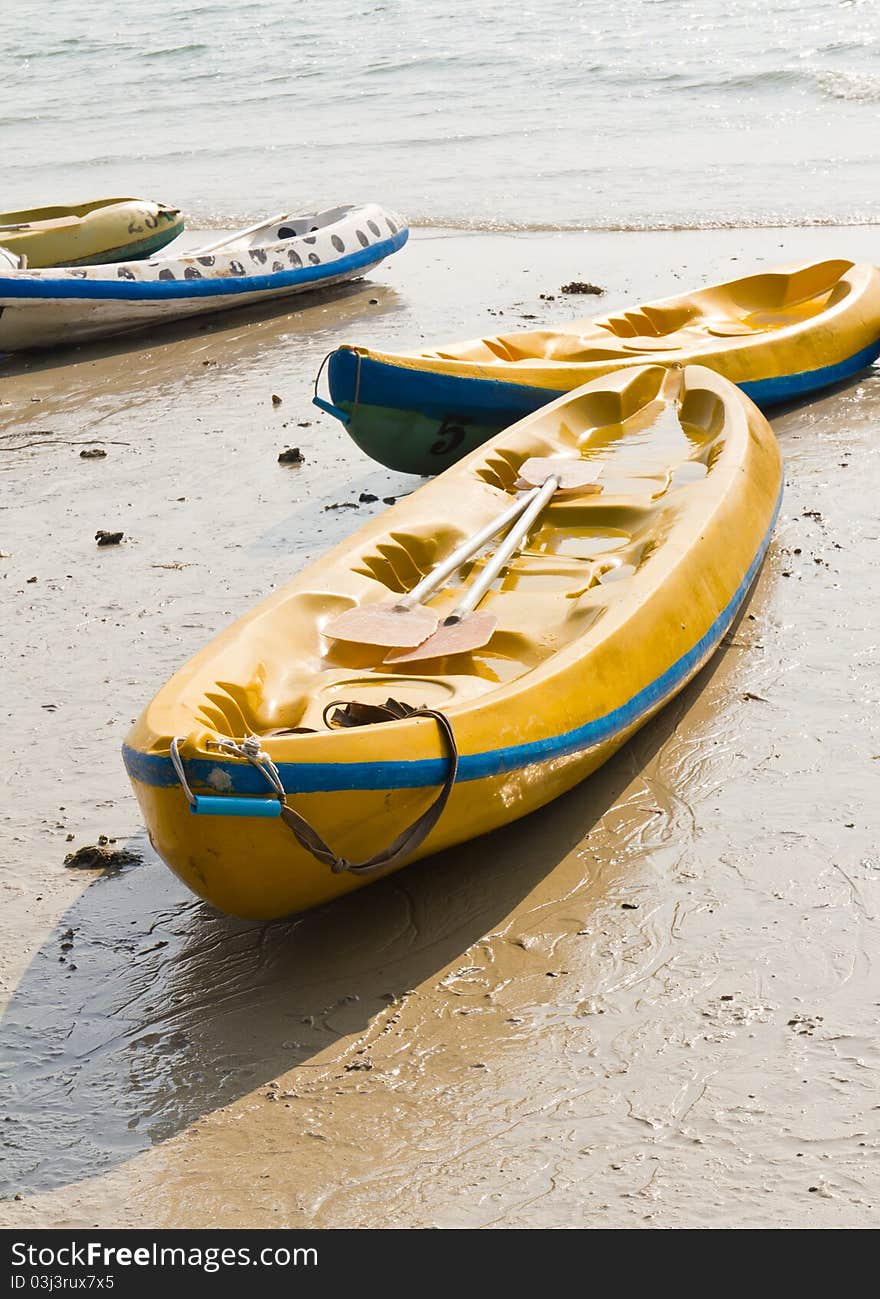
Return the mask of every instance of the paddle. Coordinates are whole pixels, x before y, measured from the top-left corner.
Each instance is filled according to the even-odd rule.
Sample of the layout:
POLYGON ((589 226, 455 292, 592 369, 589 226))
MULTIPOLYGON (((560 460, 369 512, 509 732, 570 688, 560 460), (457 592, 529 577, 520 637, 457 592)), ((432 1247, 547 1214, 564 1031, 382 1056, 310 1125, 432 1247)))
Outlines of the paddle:
POLYGON ((475 612, 477 607, 509 560, 525 539, 535 522, 557 492, 561 490, 593 494, 603 490, 595 480, 596 470, 583 460, 556 458, 532 458, 524 463, 520 471, 521 480, 529 482, 549 466, 553 470, 528 497, 528 505, 478 577, 471 583, 454 608, 428 638, 414 648, 386 655, 384 662, 391 664, 443 657, 471 651, 486 646, 497 626, 497 619, 493 614, 475 612))
POLYGON ((281 223, 288 218, 288 213, 282 213, 270 218, 259 222, 242 230, 237 230, 215 242, 211 244, 186 251, 186 256, 203 256, 229 244, 281 223))
POLYGON ((47 228, 61 228, 80 223, 82 219, 77 216, 71 215, 52 219, 45 219, 31 222, 12 224, 0 224, 0 231, 23 231, 47 228))
POLYGON ((485 544, 521 515, 538 492, 536 488, 526 496, 518 499, 461 544, 444 560, 439 563, 409 592, 401 596, 394 602, 353 607, 330 621, 324 629, 325 634, 334 639, 397 648, 408 648, 422 644, 438 626, 439 614, 421 604, 423 600, 433 592, 453 573, 485 544))

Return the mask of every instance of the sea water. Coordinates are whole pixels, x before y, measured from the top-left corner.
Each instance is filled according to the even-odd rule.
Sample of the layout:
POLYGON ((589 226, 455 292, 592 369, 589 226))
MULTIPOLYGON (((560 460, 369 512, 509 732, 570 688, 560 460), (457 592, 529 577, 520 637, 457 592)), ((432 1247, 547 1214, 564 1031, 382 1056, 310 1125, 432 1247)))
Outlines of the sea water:
POLYGON ((405 212, 413 222, 506 228, 649 228, 753 224, 864 223, 880 217, 880 6, 873 0, 525 0, 317 0, 288 3, 230 0, 184 5, 178 1, 54 0, 51 5, 4 5, 0 11, 0 143, 3 181, 0 206, 6 209, 113 194, 147 195, 178 204, 201 223, 226 225, 306 204, 374 199, 405 212))

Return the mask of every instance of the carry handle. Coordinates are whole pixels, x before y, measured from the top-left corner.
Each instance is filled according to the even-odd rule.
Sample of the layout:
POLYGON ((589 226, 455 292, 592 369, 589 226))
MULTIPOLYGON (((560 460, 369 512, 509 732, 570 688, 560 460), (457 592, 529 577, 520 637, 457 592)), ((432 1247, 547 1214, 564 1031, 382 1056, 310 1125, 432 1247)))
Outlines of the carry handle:
POLYGON ((278 818, 281 814, 282 805, 277 798, 240 797, 232 796, 210 796, 196 795, 190 805, 190 810, 193 815, 231 816, 261 818, 278 818))
MULTIPOLYGON (((350 423, 351 415, 335 405, 330 401, 319 396, 318 389, 321 376, 334 351, 330 351, 324 357, 315 376, 312 401, 312 405, 338 419, 345 427, 350 423)), ((358 370, 358 383, 359 381, 359 368, 358 370)))
POLYGON ((182 737, 172 737, 169 748, 169 754, 173 766, 189 804, 191 814, 196 815, 231 816, 265 818, 280 817, 282 804, 280 797, 263 798, 259 797, 242 797, 230 795, 196 795, 189 785, 179 750, 182 737))

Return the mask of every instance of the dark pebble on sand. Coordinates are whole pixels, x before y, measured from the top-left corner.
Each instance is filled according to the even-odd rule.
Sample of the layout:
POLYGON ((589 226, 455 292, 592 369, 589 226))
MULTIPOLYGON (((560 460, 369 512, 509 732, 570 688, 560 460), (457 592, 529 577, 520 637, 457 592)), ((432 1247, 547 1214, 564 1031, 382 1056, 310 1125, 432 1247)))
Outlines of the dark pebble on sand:
POLYGON ((601 295, 606 291, 602 288, 589 282, 573 281, 561 287, 560 292, 567 295, 576 294, 601 295))
POLYGON ((116 545, 122 542, 124 534, 122 531, 116 531, 98 530, 95 535, 95 539, 99 547, 116 545))
POLYGON ((98 447, 82 448, 79 454, 82 459, 95 459, 104 458, 108 455, 105 449, 98 447))
POLYGON ((622 909, 632 910, 639 909, 639 904, 628 902, 624 902, 620 904, 622 909))
POLYGON ((382 498, 384 503, 387 505, 394 505, 398 499, 394 496, 389 496, 382 498))
POLYGON ((271 399, 273 406, 277 407, 281 405, 283 400, 281 396, 273 393, 271 399))
POLYGON ((117 870, 126 865, 138 863, 142 860, 138 854, 126 849, 111 849, 102 845, 87 845, 64 857, 64 866, 68 868, 83 869, 102 869, 117 870))
POLYGON ((286 449, 279 454, 278 459, 278 464, 289 464, 300 465, 305 462, 305 458, 298 447, 286 449))
POLYGON ((375 502, 379 499, 378 496, 368 492, 362 492, 359 497, 359 502, 365 504, 370 504, 375 502))

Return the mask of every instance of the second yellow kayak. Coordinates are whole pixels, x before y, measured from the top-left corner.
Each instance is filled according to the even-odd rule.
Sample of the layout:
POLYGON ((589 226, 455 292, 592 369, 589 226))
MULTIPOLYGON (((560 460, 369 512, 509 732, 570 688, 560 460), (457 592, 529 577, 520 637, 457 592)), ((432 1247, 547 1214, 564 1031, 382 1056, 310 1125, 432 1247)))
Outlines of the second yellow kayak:
POLYGON ((875 266, 840 259, 775 268, 659 301, 622 308, 607 315, 554 328, 518 331, 396 353, 360 346, 343 346, 329 356, 330 403, 316 394, 316 404, 341 419, 358 445, 370 456, 398 471, 436 474, 507 425, 564 393, 612 370, 654 363, 666 366, 693 363, 708 366, 740 386, 762 408, 808 395, 857 373, 880 356, 880 272, 875 266))
POLYGON ((77 205, 64 205, 0 213, 0 245, 20 257, 27 257, 27 267, 80 266, 148 257, 176 238, 184 230, 184 220, 179 210, 151 200, 126 197, 101 199, 77 205))

